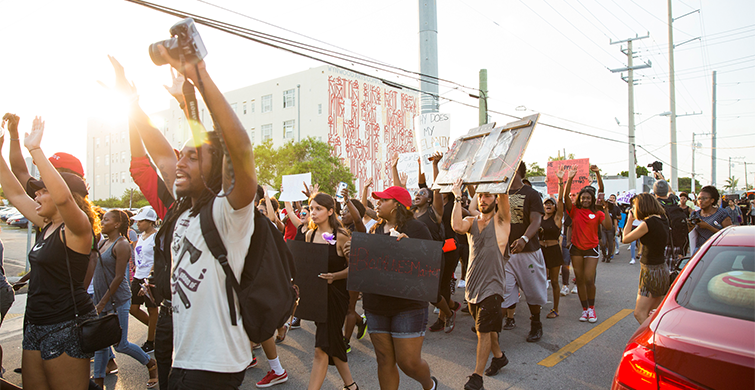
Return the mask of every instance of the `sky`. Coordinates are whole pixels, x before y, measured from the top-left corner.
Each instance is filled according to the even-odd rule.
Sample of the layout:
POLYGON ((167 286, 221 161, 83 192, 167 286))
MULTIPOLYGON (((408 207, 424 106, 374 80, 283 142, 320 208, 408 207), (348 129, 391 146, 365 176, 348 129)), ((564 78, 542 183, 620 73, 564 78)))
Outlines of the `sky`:
MULTIPOLYGON (((452 139, 477 126, 476 92, 479 69, 487 69, 490 117, 500 125, 515 120, 507 115, 523 116, 538 112, 541 116, 523 160, 543 165, 560 151, 590 160, 611 175, 627 169, 628 89, 620 74, 609 71, 627 66, 627 58, 616 41, 649 34, 648 38, 634 41, 635 65, 645 61, 653 66, 635 72, 635 111, 638 165, 646 165, 656 160, 664 161, 664 173, 669 176, 670 149, 669 118, 658 115, 670 110, 667 2, 655 0, 437 0, 439 71, 441 96, 454 101, 441 101, 440 111, 451 114, 452 139), (545 126, 549 124, 594 136, 583 135, 545 126)), ((123 102, 97 82, 113 85, 113 74, 107 55, 116 56, 139 91, 141 106, 149 113, 167 109, 171 98, 162 87, 170 82, 169 68, 154 66, 148 55, 148 44, 169 38, 168 28, 180 19, 124 0, 34 1, 0 0, 0 33, 4 48, 0 63, 0 111, 21 115, 21 130, 28 131, 35 114, 46 120, 46 132, 42 145, 48 155, 64 150, 86 160, 86 119, 91 116, 118 120, 125 115, 123 102)), ((692 169, 692 134, 702 146, 696 151, 695 172, 703 185, 711 181, 711 137, 712 117, 712 72, 717 70, 718 187, 729 175, 729 157, 734 162, 731 173, 743 187, 746 160, 749 184, 755 184, 755 80, 755 2, 748 0, 672 0, 674 23, 678 161, 679 177, 689 176, 692 169)), ((406 0, 364 1, 323 0, 319 1, 154 0, 159 4, 319 47, 367 58, 419 73, 418 2, 406 0)), ((221 91, 229 91, 322 65, 318 62, 203 26, 198 27, 208 51, 207 68, 221 91)), ((417 88, 418 80, 335 59, 340 66, 417 88)))

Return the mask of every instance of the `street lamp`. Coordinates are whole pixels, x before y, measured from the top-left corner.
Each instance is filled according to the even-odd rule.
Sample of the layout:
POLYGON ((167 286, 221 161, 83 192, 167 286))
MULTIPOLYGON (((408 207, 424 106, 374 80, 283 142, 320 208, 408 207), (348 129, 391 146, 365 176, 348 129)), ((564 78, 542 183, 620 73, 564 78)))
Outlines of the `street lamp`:
MULTIPOLYGON (((664 116, 664 117, 672 115, 670 111, 666 111, 664 112, 653 115, 642 121, 636 124, 635 126, 638 126, 643 123, 657 116, 664 116)), ((615 116, 615 120, 618 126, 626 127, 626 125, 621 125, 619 120, 615 116)))

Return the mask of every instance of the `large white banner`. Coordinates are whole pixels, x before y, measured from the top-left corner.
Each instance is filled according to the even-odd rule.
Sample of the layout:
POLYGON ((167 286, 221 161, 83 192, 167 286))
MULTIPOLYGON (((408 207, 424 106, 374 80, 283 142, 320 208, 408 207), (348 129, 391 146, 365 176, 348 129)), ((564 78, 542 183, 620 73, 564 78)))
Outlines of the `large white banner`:
POLYGON ((446 153, 450 145, 450 114, 446 113, 428 113, 417 116, 417 124, 415 125, 418 149, 422 160, 422 170, 425 174, 426 181, 430 184, 434 181, 433 174, 432 163, 427 159, 437 152, 446 153))

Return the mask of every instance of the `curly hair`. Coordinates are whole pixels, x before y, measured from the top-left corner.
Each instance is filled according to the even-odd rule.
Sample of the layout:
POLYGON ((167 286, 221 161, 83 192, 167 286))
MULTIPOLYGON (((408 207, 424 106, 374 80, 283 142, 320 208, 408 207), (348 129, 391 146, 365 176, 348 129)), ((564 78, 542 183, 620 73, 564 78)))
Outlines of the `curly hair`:
POLYGON ((87 196, 83 196, 77 193, 71 193, 77 205, 87 216, 92 227, 95 236, 99 235, 101 231, 101 225, 100 220, 101 218, 97 211, 99 207, 93 205, 90 201, 87 196))
MULTIPOLYGON (((396 230, 401 230, 405 225, 408 222, 415 219, 413 211, 404 206, 400 203, 394 199, 392 199, 396 204, 396 230)), ((376 224, 373 225, 369 233, 374 233, 375 229, 378 225, 382 225, 386 222, 384 218, 379 218, 376 224)))

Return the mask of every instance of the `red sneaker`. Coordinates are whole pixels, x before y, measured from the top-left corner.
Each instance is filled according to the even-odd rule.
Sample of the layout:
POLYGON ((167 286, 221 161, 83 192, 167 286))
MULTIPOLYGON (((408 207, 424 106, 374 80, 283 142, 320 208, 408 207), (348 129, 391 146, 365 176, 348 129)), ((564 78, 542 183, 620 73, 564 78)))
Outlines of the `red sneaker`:
POLYGON ((266 388, 281 383, 286 382, 288 378, 286 370, 282 375, 275 375, 274 370, 270 370, 267 374, 262 380, 256 383, 257 388, 266 388))

